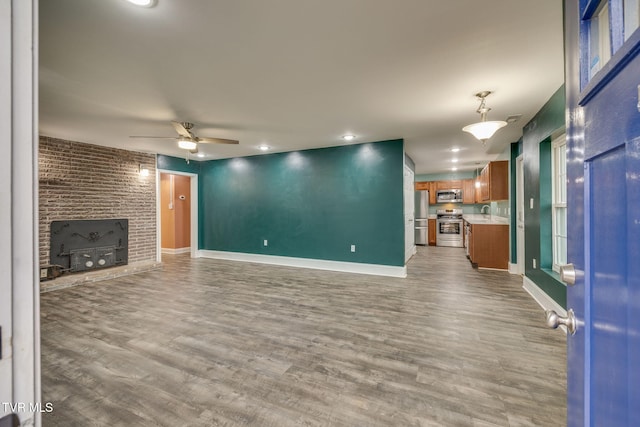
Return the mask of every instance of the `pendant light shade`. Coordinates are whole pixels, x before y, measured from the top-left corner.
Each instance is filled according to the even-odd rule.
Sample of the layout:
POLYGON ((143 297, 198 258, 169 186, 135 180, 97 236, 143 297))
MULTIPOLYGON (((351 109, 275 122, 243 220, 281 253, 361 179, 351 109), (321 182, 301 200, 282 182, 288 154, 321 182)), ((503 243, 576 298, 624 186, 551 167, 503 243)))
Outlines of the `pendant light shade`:
POLYGON ((471 134, 485 145, 487 140, 493 136, 497 130, 507 125, 507 122, 503 121, 487 121, 487 114, 491 109, 485 105, 485 98, 492 92, 488 91, 484 91, 476 94, 476 98, 480 99, 481 103, 477 111, 481 116, 481 121, 476 123, 465 126, 462 130, 471 134))
POLYGON ((483 121, 465 126, 462 130, 471 134, 479 140, 485 142, 494 135, 496 131, 508 124, 504 121, 483 121))

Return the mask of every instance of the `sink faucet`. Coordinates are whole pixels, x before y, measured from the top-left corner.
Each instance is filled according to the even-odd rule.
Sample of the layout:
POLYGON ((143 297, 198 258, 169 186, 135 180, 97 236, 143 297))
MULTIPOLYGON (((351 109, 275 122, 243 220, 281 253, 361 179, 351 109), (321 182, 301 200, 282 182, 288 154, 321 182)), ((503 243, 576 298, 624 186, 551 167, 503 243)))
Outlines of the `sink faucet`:
POLYGON ((481 214, 487 214, 484 212, 485 208, 488 208, 488 213, 490 213, 490 206, 488 205, 483 205, 481 209, 481 214))

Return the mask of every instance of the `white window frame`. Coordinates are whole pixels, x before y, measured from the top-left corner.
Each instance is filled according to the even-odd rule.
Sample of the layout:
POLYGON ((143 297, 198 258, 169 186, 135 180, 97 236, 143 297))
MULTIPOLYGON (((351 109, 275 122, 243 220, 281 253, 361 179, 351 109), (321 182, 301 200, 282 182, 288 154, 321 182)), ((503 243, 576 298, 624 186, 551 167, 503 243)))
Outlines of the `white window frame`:
POLYGON ((624 40, 626 41, 635 30, 639 28, 640 24, 640 0, 623 0, 624 18, 624 40))
POLYGON ((552 253, 553 263, 552 267, 554 271, 559 272, 560 266, 566 264, 567 256, 566 250, 567 244, 567 237, 566 233, 567 221, 566 219, 567 205, 566 197, 567 191, 566 148, 566 134, 562 134, 552 141, 552 253), (565 229, 563 235, 558 229, 556 218, 558 209, 563 209, 565 214, 565 229), (560 253, 560 239, 564 240, 564 252, 560 253), (559 150, 564 150, 564 155, 562 159, 558 155, 559 150), (559 163, 564 160, 563 166, 559 163))

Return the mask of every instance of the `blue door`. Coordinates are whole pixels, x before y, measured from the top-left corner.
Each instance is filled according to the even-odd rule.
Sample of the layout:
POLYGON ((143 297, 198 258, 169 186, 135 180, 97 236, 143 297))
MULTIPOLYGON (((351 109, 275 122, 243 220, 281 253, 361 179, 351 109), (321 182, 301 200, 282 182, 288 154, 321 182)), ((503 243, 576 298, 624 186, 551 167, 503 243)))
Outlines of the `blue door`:
POLYGON ((565 0, 565 32, 567 111, 568 232, 568 260, 576 266, 576 284, 567 288, 567 309, 574 310, 577 323, 575 334, 568 334, 567 365, 568 382, 567 387, 568 421, 569 426, 640 426, 640 85, 640 33, 638 29, 639 0, 565 0))

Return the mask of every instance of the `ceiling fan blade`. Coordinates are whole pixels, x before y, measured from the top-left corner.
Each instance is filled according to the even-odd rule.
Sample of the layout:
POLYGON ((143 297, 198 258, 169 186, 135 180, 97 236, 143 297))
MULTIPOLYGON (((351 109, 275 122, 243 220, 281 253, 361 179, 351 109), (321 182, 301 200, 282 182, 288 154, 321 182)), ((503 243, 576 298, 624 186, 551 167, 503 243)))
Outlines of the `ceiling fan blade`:
POLYGON ((235 140, 218 138, 198 137, 196 138, 197 142, 210 143, 231 144, 239 144, 239 141, 235 140))
POLYGON ((190 138, 194 137, 193 136, 190 131, 186 128, 184 126, 182 123, 175 121, 171 121, 171 122, 175 129, 178 134, 184 137, 190 138))
POLYGON ((174 136, 170 137, 160 136, 129 136, 129 138, 136 138, 155 139, 178 139, 174 136))

